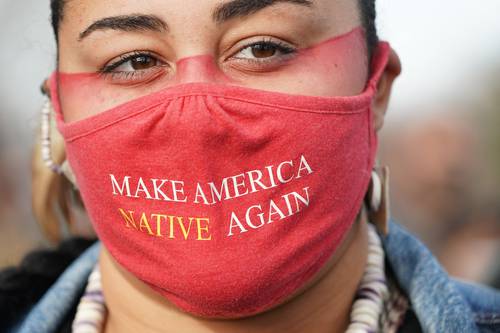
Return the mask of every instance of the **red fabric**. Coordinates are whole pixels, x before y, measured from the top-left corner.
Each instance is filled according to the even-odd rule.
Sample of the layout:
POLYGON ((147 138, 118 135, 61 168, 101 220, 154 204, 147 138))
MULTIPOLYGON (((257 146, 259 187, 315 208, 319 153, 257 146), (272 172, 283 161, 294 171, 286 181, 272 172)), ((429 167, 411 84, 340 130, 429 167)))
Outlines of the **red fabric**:
POLYGON ((71 110, 71 121, 87 118, 143 96, 185 83, 200 82, 233 85, 262 90, 295 94, 321 96, 345 95, 351 93, 353 84, 360 87, 355 90, 361 90, 364 82, 356 83, 352 82, 366 76, 366 38, 362 28, 358 27, 346 33, 333 37, 309 47, 297 49, 293 55, 280 55, 269 57, 271 61, 256 66, 244 61, 234 59, 237 55, 230 61, 222 61, 210 54, 195 55, 179 59, 175 63, 146 70, 137 75, 120 75, 120 73, 104 74, 99 72, 81 73, 58 72, 57 74, 62 110, 71 110), (139 77, 138 81, 130 78, 139 77))
POLYGON ((368 185, 377 147, 377 139, 373 129, 371 105, 377 82, 387 62, 389 45, 381 42, 373 64, 373 74, 364 92, 358 96, 332 97, 295 95, 211 82, 192 82, 176 85, 130 101, 106 111, 72 123, 65 123, 60 107, 55 74, 51 79, 51 94, 56 112, 58 128, 65 138, 67 157, 76 177, 83 200, 98 236, 117 262, 183 310, 199 316, 233 318, 259 313, 279 303, 311 279, 333 254, 354 221, 368 185), (224 178, 228 184, 227 197, 211 196, 210 183, 220 190, 224 178), (202 189, 210 205, 201 198, 197 185, 202 189), (154 190, 155 178, 157 186, 163 182, 159 192, 154 190), (248 210, 251 226, 244 218, 248 210), (129 192, 123 183, 128 178, 129 192), (242 225, 235 223, 233 212, 242 225), (261 226, 260 213, 265 222, 261 226))

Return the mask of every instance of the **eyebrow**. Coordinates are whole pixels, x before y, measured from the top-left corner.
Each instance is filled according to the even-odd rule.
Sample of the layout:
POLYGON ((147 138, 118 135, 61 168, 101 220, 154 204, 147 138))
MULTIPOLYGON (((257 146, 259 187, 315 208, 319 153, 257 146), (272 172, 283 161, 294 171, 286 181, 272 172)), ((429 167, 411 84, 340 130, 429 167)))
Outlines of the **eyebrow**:
POLYGON ((168 26, 162 19, 154 15, 132 14, 128 15, 123 15, 103 18, 96 21, 79 34, 79 41, 81 41, 95 31, 102 30, 136 31, 150 31, 161 32, 168 31, 168 26))
POLYGON ((288 3, 308 7, 312 7, 312 1, 308 0, 235 0, 225 3, 223 3, 216 8, 213 13, 212 18, 216 23, 221 24, 233 18, 247 16, 263 9, 270 6, 274 5, 278 3, 288 3))
MULTIPOLYGON (((123 15, 103 18, 94 22, 82 32, 79 35, 78 41, 81 41, 95 31, 110 30, 126 31, 130 32, 135 31, 142 31, 165 32, 169 30, 167 23, 159 17, 155 15, 133 14, 123 15)), ((255 13, 267 7, 280 3, 288 3, 307 7, 311 7, 313 4, 311 0, 234 0, 221 4, 215 8, 212 14, 212 18, 215 23, 220 24, 234 18, 247 16, 255 13)))

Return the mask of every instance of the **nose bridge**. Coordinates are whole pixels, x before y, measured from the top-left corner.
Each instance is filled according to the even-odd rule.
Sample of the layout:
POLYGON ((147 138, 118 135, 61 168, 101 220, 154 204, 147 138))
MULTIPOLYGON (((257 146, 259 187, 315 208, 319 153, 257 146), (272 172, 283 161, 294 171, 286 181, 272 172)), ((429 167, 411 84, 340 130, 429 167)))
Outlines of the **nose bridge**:
POLYGON ((216 80, 217 74, 217 66, 215 62, 214 57, 210 55, 199 55, 195 56, 191 56, 183 58, 178 60, 176 65, 177 67, 177 80, 179 83, 198 82, 212 82, 216 80))

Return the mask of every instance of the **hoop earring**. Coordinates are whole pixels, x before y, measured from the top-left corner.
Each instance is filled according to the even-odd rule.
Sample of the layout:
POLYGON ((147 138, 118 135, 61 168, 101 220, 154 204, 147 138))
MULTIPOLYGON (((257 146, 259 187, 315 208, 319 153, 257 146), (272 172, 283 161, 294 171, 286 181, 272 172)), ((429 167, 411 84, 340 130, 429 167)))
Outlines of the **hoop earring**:
POLYGON ((74 174, 67 160, 64 161, 62 165, 60 165, 54 161, 52 157, 51 134, 51 124, 50 117, 53 110, 52 104, 49 97, 47 97, 42 108, 41 113, 41 153, 44 163, 51 171, 60 175, 64 175, 74 186, 76 190, 78 188, 74 174))
POLYGON ((368 217, 370 222, 375 225, 377 229, 381 234, 386 235, 388 234, 389 220, 390 214, 389 193, 388 189, 389 185, 389 170, 387 166, 380 168, 374 168, 372 171, 372 175, 370 185, 365 199, 368 207, 368 217))

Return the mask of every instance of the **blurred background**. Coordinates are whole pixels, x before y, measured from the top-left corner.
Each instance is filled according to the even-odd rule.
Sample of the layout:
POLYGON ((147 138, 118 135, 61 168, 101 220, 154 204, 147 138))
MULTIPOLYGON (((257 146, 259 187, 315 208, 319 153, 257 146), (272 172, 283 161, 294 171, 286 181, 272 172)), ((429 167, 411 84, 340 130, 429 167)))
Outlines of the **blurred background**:
MULTIPOLYGON (((438 257, 452 275, 500 287, 500 37, 500 1, 484 0, 477 2, 462 0, 421 1, 377 0, 379 33, 382 39, 388 40, 399 54, 403 64, 403 73, 395 85, 385 125, 381 135, 381 164, 389 165, 391 172, 391 203, 393 216, 422 239, 438 257)), ((0 0, 0 36, 2 72, 0 76, 0 268, 17 263, 26 252, 35 247, 50 245, 34 220, 31 208, 30 167, 31 152, 37 129, 42 98, 39 88, 41 82, 54 68, 56 54, 49 19, 49 0, 0 0)))

